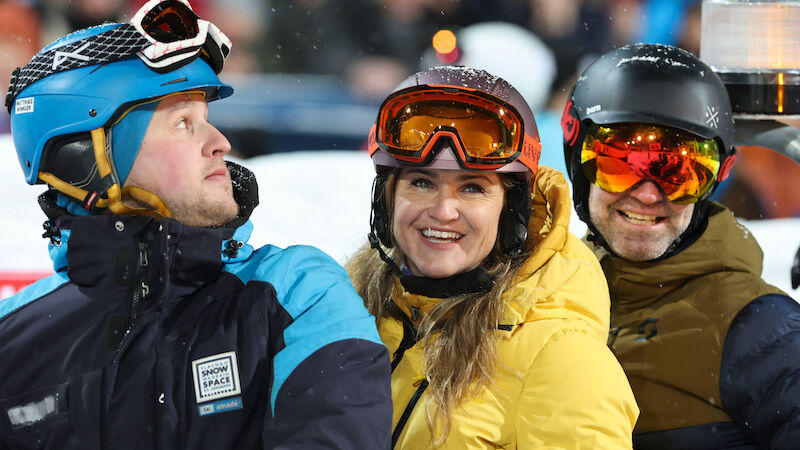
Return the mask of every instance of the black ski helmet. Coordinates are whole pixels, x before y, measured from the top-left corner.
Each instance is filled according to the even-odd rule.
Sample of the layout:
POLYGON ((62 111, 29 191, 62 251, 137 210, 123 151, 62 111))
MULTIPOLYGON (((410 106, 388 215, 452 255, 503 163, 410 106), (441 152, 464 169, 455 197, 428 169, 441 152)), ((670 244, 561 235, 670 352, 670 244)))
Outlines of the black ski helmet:
POLYGON ((707 203, 719 183, 727 177, 735 159, 733 110, 724 83, 711 68, 691 53, 677 47, 658 44, 632 44, 617 49, 603 55, 589 66, 579 77, 569 96, 561 120, 566 167, 573 186, 573 198, 578 216, 599 236, 590 219, 588 206, 589 182, 581 170, 580 155, 586 129, 593 124, 641 123, 666 126, 692 133, 706 139, 716 139, 720 154, 720 168, 713 185, 696 204, 690 225, 681 236, 680 240, 704 226, 707 203))
MULTIPOLYGON (((539 137, 533 114, 529 106, 520 93, 506 81, 485 71, 461 66, 447 66, 428 69, 410 76, 399 84, 387 97, 402 90, 418 86, 433 86, 476 90, 497 98, 514 107, 523 120, 523 133, 539 143, 539 137)), ((529 160, 533 166, 524 164, 519 159, 493 171, 505 173, 519 174, 519 180, 506 193, 506 198, 498 230, 498 239, 505 254, 517 254, 521 252, 527 237, 527 227, 531 212, 530 189, 530 181, 536 170, 539 156, 538 151, 529 153, 529 160)), ((373 186, 373 196, 370 229, 385 247, 393 247, 390 229, 391 220, 390 209, 386 203, 386 179, 389 168, 405 166, 401 162, 379 149, 372 156, 377 175, 373 186)), ((447 161, 453 157, 452 151, 441 151, 428 167, 447 169, 459 168, 453 161, 447 161)), ((376 138, 372 135, 370 141, 376 138)))

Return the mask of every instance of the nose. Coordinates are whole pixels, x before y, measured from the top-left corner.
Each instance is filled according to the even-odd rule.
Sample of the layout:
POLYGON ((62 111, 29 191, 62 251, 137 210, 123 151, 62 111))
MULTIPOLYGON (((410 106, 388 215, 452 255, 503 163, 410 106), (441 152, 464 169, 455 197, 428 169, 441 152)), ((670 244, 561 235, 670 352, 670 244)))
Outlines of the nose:
POLYGON ((209 123, 206 123, 207 133, 204 145, 203 152, 204 156, 211 157, 217 156, 220 157, 224 157, 231 149, 231 145, 227 138, 215 127, 209 123))
POLYGON ((455 220, 459 218, 458 200, 454 194, 447 189, 441 189, 436 195, 432 204, 429 209, 429 215, 434 219, 441 223, 447 223, 455 220))
POLYGON ((638 200, 644 204, 652 204, 661 202, 665 199, 665 195, 657 184, 651 180, 646 180, 630 189, 629 195, 638 200))

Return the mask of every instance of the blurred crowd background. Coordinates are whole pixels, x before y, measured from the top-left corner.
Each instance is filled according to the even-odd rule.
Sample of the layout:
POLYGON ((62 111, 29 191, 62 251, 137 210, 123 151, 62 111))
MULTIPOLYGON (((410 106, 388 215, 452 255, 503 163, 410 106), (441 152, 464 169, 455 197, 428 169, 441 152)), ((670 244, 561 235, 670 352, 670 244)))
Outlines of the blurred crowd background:
MULTIPOLYGON (((600 54, 630 42, 653 42, 676 45, 698 55, 700 46, 701 1, 695 0, 189 0, 199 16, 217 24, 233 41, 233 48, 221 77, 237 90, 231 98, 211 104, 210 120, 226 133, 240 158, 297 150, 362 150, 380 101, 407 75, 428 67, 451 63, 483 68, 508 80, 522 92, 534 110, 543 145, 542 164, 564 170, 559 118, 568 92, 577 75, 600 54), (456 37, 456 48, 436 51, 432 45, 434 35, 441 30, 450 30, 456 37)), ((13 69, 24 64, 42 47, 68 32, 106 21, 127 21, 145 0, 0 0, 0 85, 5 89, 13 69)), ((716 196, 744 219, 800 217, 800 166, 780 154, 760 148, 743 149, 733 177, 721 187, 716 196)), ((0 111, 0 133, 9 131, 7 111, 0 111)))

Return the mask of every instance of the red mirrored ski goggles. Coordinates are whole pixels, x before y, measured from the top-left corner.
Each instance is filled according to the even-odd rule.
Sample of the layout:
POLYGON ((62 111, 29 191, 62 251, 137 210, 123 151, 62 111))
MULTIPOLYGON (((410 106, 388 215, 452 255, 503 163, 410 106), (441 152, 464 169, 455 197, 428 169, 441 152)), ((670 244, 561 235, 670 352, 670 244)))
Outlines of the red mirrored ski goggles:
POLYGON ((580 160, 583 172, 588 180, 607 192, 616 193, 624 192, 643 180, 652 180, 658 185, 670 201, 680 204, 696 203, 712 186, 720 170, 720 155, 717 142, 713 139, 708 139, 674 128, 649 124, 625 124, 603 125, 592 124, 586 131, 581 151, 580 160))

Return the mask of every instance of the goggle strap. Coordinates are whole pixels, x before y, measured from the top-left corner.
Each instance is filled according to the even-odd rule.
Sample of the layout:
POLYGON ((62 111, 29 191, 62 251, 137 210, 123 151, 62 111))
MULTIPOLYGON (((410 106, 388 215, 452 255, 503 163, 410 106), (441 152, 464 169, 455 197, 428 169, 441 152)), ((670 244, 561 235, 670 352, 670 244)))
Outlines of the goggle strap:
POLYGON ((538 168, 538 164, 541 154, 541 143, 525 132, 523 139, 522 150, 519 155, 518 160, 530 168, 532 174, 536 174, 538 168))
POLYGON ((7 96, 7 104, 10 113, 13 101, 20 92, 31 84, 45 77, 61 72, 87 66, 101 64, 114 61, 141 51, 150 45, 148 39, 144 36, 130 23, 124 23, 117 27, 97 35, 88 37, 65 45, 55 47, 34 56, 29 63, 22 68, 16 77, 12 79, 7 96))
POLYGON ((368 136, 368 140, 367 144, 370 157, 372 157, 375 152, 379 150, 379 146, 377 140, 376 133, 377 129, 377 125, 373 124, 370 129, 368 136))

